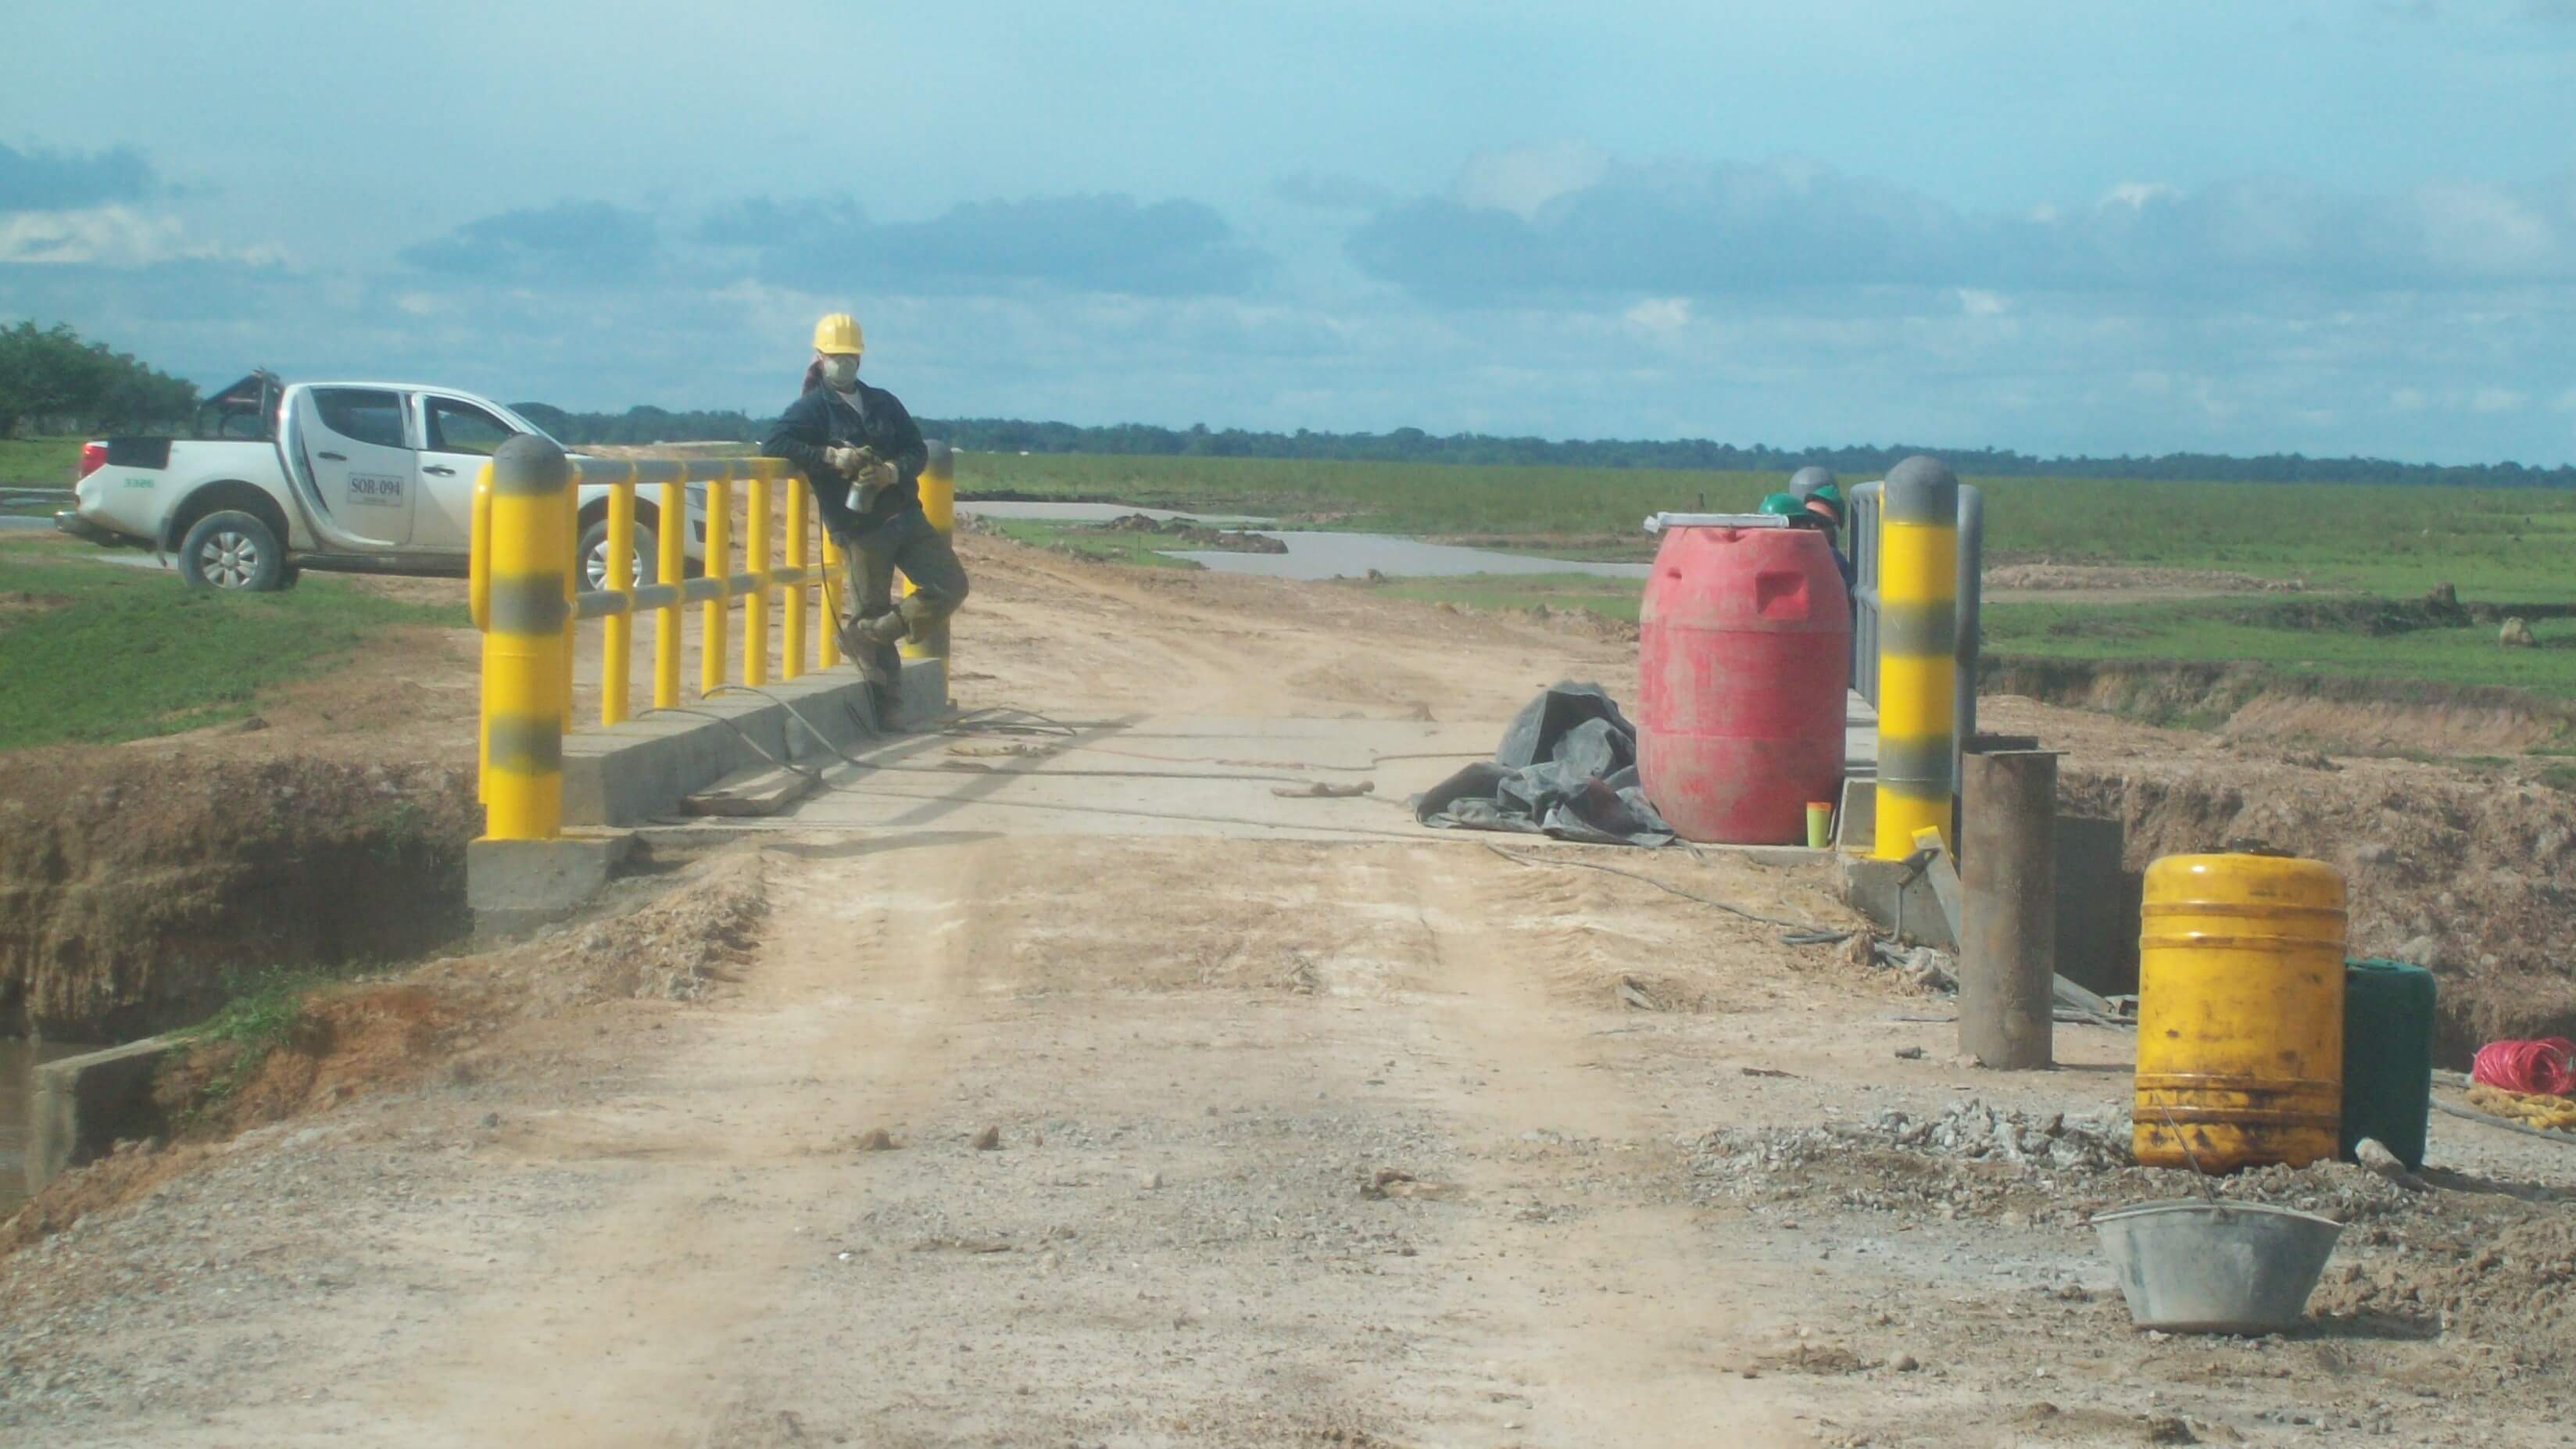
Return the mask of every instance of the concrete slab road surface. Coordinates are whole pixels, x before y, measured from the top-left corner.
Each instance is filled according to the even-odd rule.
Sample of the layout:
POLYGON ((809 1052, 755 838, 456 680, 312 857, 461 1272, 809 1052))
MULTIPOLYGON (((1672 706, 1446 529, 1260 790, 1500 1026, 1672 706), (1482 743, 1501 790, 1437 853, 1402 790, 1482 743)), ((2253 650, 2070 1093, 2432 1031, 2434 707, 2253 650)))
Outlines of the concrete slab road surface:
POLYGON ((1783 1200, 1721 1133, 1937 1113, 1965 1091, 2042 1116, 2119 1101, 2130 1045, 2117 1030, 2062 1028, 2058 1072, 2005 1079, 1956 1064, 1944 1004, 1708 900, 1786 920, 1846 925, 1823 868, 1418 831, 1394 803, 1450 762, 1386 756, 1482 752, 1532 689, 1566 675, 1630 689, 1633 645, 1611 633, 1378 604, 1368 593, 1204 576, 1141 578, 977 539, 977 597, 957 634, 966 732, 902 741, 795 819, 668 831, 765 896, 768 911, 698 1001, 624 1000, 535 1018, 405 1088, 260 1131, 130 1205, 0 1263, 0 1441, 97 1445, 1638 1446, 2137 1442, 2159 1414, 2252 1426, 2263 1407, 2417 1343, 2209 1350, 2221 1368, 2148 1367, 2082 1228, 2026 1194, 2009 1229, 1931 1167, 1869 1187, 1894 1202, 1936 1180, 1919 1214, 1851 1207, 1846 1184, 1783 1200), (1281 798, 1273 777, 1376 783, 1360 798, 1281 798))

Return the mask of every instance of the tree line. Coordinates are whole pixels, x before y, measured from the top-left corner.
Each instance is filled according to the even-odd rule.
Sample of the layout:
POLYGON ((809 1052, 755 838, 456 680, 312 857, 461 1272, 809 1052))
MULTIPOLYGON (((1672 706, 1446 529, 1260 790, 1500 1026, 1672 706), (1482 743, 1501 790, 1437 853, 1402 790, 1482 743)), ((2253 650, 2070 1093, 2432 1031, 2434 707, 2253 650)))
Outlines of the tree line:
POLYGON ((22 427, 33 433, 142 432, 183 426, 196 410, 196 385, 163 373, 101 342, 84 340, 66 324, 43 329, 30 319, 0 330, 0 438, 15 437, 22 427))
MULTIPOLYGON (((2355 457, 2315 458, 2296 453, 2240 457, 2210 453, 2046 457, 2001 449, 1964 449, 1918 444, 1820 446, 1794 449, 1707 440, 1557 440, 1464 433, 1443 436, 1408 427, 1383 433, 1283 432, 1126 424, 1100 426, 995 418, 923 419, 924 432, 971 451, 1610 468, 1780 472, 1815 463, 1853 477, 1877 476, 1908 455, 1931 452, 1963 475, 2280 482, 2372 482, 2491 487, 2576 487, 2576 465, 2531 468, 2515 462, 2458 466, 2355 457)), ((143 432, 184 427, 197 405, 197 388, 59 324, 47 329, 23 320, 0 331, 0 438, 20 432, 143 432)), ((642 405, 621 413, 575 412, 536 402, 520 402, 514 408, 567 445, 652 443, 690 440, 757 441, 771 420, 735 409, 674 411, 642 405)))
MULTIPOLYGON (((2576 465, 2531 468, 2521 464, 2440 465, 2358 457, 2320 458, 2297 453, 2239 456, 2185 452, 2146 456, 2042 456, 1992 448, 1965 449, 1916 444, 1818 446, 1794 449, 1706 440, 1557 440, 1464 433, 1443 436, 1408 427, 1384 433, 1279 432, 1124 424, 1092 426, 993 418, 921 419, 924 432, 970 451, 1396 462, 1486 466, 1506 465, 1781 472, 1816 463, 1851 477, 1877 477, 1905 457, 1929 452, 1964 476, 2084 477, 2109 479, 2343 483, 2362 482, 2491 487, 2576 487, 2576 465)), ((525 402, 513 406, 568 445, 703 440, 756 441, 769 422, 737 410, 676 413, 642 406, 621 414, 572 412, 525 402)))

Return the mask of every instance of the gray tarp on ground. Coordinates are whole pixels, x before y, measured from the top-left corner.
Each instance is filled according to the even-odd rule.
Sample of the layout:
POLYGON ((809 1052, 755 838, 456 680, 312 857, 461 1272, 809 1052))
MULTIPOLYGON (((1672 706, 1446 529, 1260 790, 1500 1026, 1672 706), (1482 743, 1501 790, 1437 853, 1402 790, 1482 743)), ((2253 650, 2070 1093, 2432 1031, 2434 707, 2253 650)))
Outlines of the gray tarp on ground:
POLYGON ((1560 683, 1535 698, 1510 724, 1493 761, 1470 765, 1411 801, 1418 820, 1427 826, 1544 834, 1565 840, 1661 847, 1676 837, 1641 791, 1636 766, 1635 732, 1616 704, 1597 684, 1560 683))

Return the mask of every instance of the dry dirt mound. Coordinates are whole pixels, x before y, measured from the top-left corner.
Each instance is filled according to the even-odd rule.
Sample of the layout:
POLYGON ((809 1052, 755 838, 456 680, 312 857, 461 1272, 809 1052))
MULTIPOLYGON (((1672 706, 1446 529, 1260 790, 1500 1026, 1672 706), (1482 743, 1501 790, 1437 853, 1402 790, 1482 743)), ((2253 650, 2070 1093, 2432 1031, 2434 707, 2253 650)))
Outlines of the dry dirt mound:
MULTIPOLYGON (((1858 1124, 1720 1131, 1702 1139, 1692 1153, 1693 1170, 1714 1194, 1775 1202, 1818 1200, 1838 1206, 1919 1218, 1996 1218, 2010 1225, 2080 1226, 2090 1214, 2128 1203, 2194 1195, 2202 1185, 2190 1174, 2137 1167, 2130 1155, 2130 1119, 2117 1107, 2093 1113, 2024 1114, 1967 1098, 1930 1117, 1890 1109, 1858 1124)), ((2297 1169, 2270 1166, 2209 1181, 2218 1196, 2313 1211, 2349 1223, 2393 1218, 2424 1210, 2432 1202, 2352 1165, 2330 1162, 2297 1169)))
POLYGON ((2516 1204, 2497 1221, 2445 1223, 2407 1233, 2404 1254, 2373 1263, 2350 1263, 2330 1268, 2312 1303, 2319 1313, 2401 1320, 2431 1318, 2446 1332, 2497 1345, 2518 1367, 2560 1373, 2576 1365, 2576 1218, 2561 1204, 2516 1204))
POLYGON ((1199 548, 1258 554, 1284 554, 1289 550, 1285 541, 1262 533, 1213 529, 1184 517, 1157 520, 1141 513, 1127 515, 1096 526, 1099 531, 1107 532, 1156 535, 1199 548))
POLYGON ((462 771, 428 764, 361 764, 291 758, 244 760, 199 753, 69 749, 18 753, 0 786, 0 1031, 33 1031, 72 1041, 130 1038, 200 1019, 222 1001, 228 972, 407 958, 459 936, 469 925, 463 902, 463 846, 480 821, 471 779, 462 771))

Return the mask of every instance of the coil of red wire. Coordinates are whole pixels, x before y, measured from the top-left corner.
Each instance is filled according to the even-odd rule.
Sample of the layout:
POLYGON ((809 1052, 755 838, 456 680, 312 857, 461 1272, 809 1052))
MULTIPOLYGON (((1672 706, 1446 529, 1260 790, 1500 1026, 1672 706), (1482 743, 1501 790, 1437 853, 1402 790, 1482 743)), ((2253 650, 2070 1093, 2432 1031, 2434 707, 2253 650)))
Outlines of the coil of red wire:
POLYGON ((2576 1044, 2563 1036, 2537 1040, 2499 1040, 2481 1047, 2473 1059, 2471 1078, 2477 1083, 2521 1094, 2567 1096, 2576 1093, 2576 1044))

